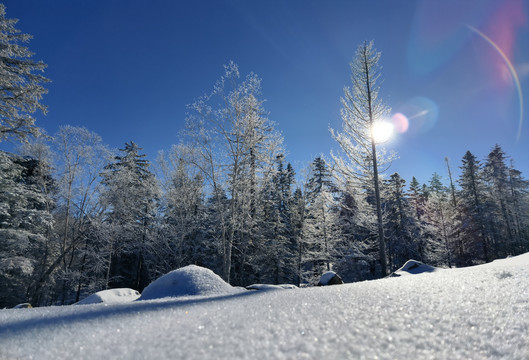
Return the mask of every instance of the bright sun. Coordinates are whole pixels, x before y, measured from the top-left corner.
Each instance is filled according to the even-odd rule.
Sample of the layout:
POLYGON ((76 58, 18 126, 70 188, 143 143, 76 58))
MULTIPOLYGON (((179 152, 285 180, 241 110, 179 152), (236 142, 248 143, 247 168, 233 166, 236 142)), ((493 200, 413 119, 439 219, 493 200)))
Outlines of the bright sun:
POLYGON ((375 123, 372 128, 372 135, 376 143, 383 143, 389 140, 392 136, 394 131, 394 127, 391 123, 383 121, 380 121, 375 123))

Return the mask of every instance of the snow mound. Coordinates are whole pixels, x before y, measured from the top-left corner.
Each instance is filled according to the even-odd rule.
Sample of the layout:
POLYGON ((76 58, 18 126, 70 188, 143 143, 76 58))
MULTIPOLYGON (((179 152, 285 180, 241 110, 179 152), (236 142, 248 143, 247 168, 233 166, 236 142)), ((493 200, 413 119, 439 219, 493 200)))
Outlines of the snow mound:
POLYGON ((253 284, 246 287, 247 290, 272 290, 295 289, 298 287, 297 286, 290 284, 281 284, 277 285, 267 284, 253 284))
POLYGON ((404 275, 408 275, 412 274, 412 275, 435 271, 439 269, 415 260, 408 260, 404 265, 389 276, 392 277, 398 277, 404 275))
POLYGON ((327 271, 321 276, 319 281, 317 285, 320 286, 343 284, 343 281, 340 276, 333 271, 327 271))
POLYGON ((138 300, 149 300, 169 297, 192 296, 198 295, 203 296, 232 294, 240 291, 240 289, 234 288, 217 275, 211 270, 194 265, 190 265, 185 267, 172 271, 164 275, 153 282, 144 289, 141 296, 138 300))
POLYGON ((137 290, 135 290, 128 288, 117 288, 115 289, 110 289, 97 292, 74 304, 75 305, 81 305, 101 303, 110 304, 126 303, 131 302, 139 298, 140 294, 137 290))

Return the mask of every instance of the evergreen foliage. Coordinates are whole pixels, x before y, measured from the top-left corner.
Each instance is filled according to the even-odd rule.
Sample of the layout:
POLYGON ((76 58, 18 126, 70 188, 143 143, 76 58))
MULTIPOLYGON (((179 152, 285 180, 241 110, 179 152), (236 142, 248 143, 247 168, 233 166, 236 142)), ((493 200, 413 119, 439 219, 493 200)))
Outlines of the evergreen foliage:
POLYGON ((31 35, 21 33, 15 26, 18 20, 6 18, 5 6, 0 3, 0 142, 10 137, 23 140, 29 135, 38 136, 41 132, 35 125, 35 118, 31 115, 38 110, 46 114, 46 107, 40 103, 42 97, 47 91, 42 85, 50 80, 37 73, 44 70, 47 66, 42 61, 36 62, 31 59, 33 55, 28 48, 22 45, 31 39, 31 35))
POLYGON ((34 159, 17 156, 0 151, 0 287, 2 291, 0 295, 0 308, 18 303, 27 302, 29 298, 35 295, 39 279, 46 264, 48 249, 49 233, 53 226, 53 219, 48 207, 50 201, 38 186, 37 175, 39 164, 34 159))
MULTIPOLYGON (((2 170, 0 178, 0 282, 6 290, 2 298, 2 307, 30 301, 35 305, 71 303, 89 293, 109 287, 129 287, 141 289, 149 280, 176 268, 191 264, 208 267, 220 273, 224 267, 222 234, 233 226, 228 222, 233 201, 229 195, 210 186, 196 160, 196 150, 186 145, 176 146, 159 160, 160 176, 156 177, 138 146, 131 141, 105 166, 92 164, 73 155, 80 149, 92 153, 98 140, 92 136, 76 137, 86 130, 73 128, 60 131, 70 146, 47 149, 41 144, 28 143, 20 150, 35 155, 26 157, 0 152, 2 170), (77 164, 78 168, 70 192, 65 164, 77 164), (74 151, 72 136, 78 140, 82 138, 86 146, 74 151), (60 159, 64 159, 53 168, 47 158, 60 159), (80 161, 67 162, 64 151, 80 161), (66 211, 69 198, 71 210, 66 211)), ((347 282, 376 278, 380 275, 372 192, 360 189, 353 183, 336 186, 331 168, 321 156, 313 160, 307 180, 297 187, 294 169, 282 155, 277 155, 272 170, 258 178, 253 206, 239 210, 254 218, 236 232, 231 272, 232 282, 244 285, 255 283, 293 283, 301 286, 315 283, 321 274, 329 269, 339 272, 347 282)), ((482 165, 470 151, 463 157, 458 187, 447 186, 439 174, 433 174, 428 184, 421 184, 413 177, 407 191, 405 182, 397 172, 382 184, 382 198, 389 270, 395 270, 411 257, 438 266, 464 266, 528 251, 529 184, 504 153, 500 146, 495 146, 482 165)))
POLYGON ((145 264, 146 250, 150 244, 159 196, 159 188, 154 174, 150 172, 148 160, 144 159, 146 155, 138 153, 142 150, 138 145, 131 141, 120 151, 123 155, 115 155, 115 161, 107 166, 102 174, 102 184, 106 187, 101 196, 101 202, 106 210, 104 220, 108 224, 112 236, 110 240, 109 261, 107 273, 107 287, 123 287, 132 288, 140 291, 149 284, 148 272, 145 264))

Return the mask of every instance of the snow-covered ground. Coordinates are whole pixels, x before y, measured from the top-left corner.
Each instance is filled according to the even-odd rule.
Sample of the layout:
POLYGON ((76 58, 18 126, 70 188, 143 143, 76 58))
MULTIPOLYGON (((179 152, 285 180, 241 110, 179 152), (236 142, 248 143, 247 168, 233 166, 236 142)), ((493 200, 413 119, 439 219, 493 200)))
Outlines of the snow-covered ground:
POLYGON ((151 300, 139 300, 124 304, 101 304, 25 309, 0 310, 0 359, 306 359, 529 359, 529 254, 470 268, 439 270, 360 283, 310 288, 299 288, 271 291, 232 289, 199 295, 151 300))

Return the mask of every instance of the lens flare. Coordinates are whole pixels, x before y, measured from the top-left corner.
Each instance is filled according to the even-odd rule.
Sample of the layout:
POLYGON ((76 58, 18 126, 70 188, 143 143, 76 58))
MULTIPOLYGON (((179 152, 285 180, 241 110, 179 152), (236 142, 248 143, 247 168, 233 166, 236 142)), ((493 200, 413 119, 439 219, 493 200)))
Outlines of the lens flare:
POLYGON ((409 121, 407 117, 403 114, 401 113, 397 113, 392 116, 391 121, 393 125, 396 132, 400 133, 404 133, 408 130, 409 126, 409 121))
POLYGON ((392 136, 394 132, 394 127, 392 123, 385 121, 381 121, 374 123, 371 130, 372 136, 376 143, 383 143, 388 141, 392 136))
POLYGON ((521 87, 518 75, 514 67, 509 59, 499 46, 494 42, 487 36, 475 28, 469 25, 467 25, 468 28, 479 36, 483 39, 494 48, 501 57, 505 62, 509 70, 511 76, 514 82, 515 87, 517 92, 519 103, 519 114, 520 114, 517 134, 516 141, 519 141, 522 132, 524 107, 523 100, 523 96, 521 87))
POLYGON ((437 122, 439 115, 439 108, 433 100, 423 96, 418 96, 409 100, 401 107, 400 112, 402 117, 397 114, 394 115, 394 119, 392 119, 394 123, 397 121, 401 122, 406 131, 409 131, 413 133, 425 133, 431 130, 437 122), (397 120, 394 120, 396 116, 397 120))

